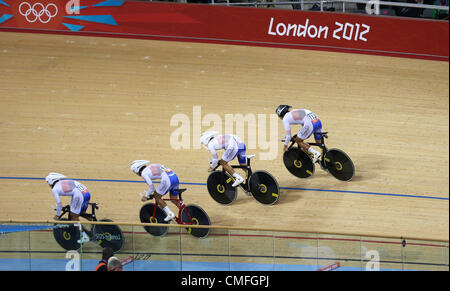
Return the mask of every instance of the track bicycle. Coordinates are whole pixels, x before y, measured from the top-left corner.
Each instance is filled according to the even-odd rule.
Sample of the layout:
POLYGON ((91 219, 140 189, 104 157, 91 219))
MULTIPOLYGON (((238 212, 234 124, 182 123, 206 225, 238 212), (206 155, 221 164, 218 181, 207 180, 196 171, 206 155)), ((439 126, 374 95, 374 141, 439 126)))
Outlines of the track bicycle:
MULTIPOLYGON (((243 169, 246 173, 245 181, 238 186, 248 195, 253 196, 259 203, 266 205, 273 205, 278 201, 280 194, 280 188, 275 178, 268 172, 261 170, 253 172, 251 166, 251 159, 256 155, 246 155, 247 161, 247 165, 231 165, 232 168, 237 169, 243 169)), ((214 171, 208 176, 207 183, 208 192, 213 199, 220 204, 225 205, 230 205, 237 199, 237 187, 231 187, 234 182, 234 178, 222 167, 222 170, 216 170, 222 165, 218 164, 214 169, 214 171)))
MULTIPOLYGON (((179 208, 178 215, 173 220, 178 224, 187 226, 188 233, 193 236, 199 238, 206 238, 211 230, 208 228, 193 228, 188 226, 193 225, 211 225, 210 219, 206 212, 200 207, 194 204, 190 204, 186 205, 182 199, 182 193, 188 189, 175 189, 178 193, 178 198, 161 198, 165 201, 177 201, 182 206, 179 208)), ((139 215, 141 223, 148 223, 169 224, 171 221, 163 221, 166 215, 155 199, 155 203, 146 203, 141 207, 139 215)), ((168 227, 162 226, 144 226, 144 229, 150 234, 154 236, 164 236, 168 231, 168 227)))
MULTIPOLYGON (((328 149, 325 144, 325 138, 328 132, 321 132, 321 143, 308 143, 309 145, 318 147, 322 150, 322 154, 320 160, 316 162, 321 166, 321 168, 329 173, 338 180, 345 181, 350 181, 353 177, 355 173, 355 168, 353 163, 349 156, 343 151, 336 148, 328 149)), ((313 156, 312 154, 301 149, 296 142, 297 135, 293 135, 291 139, 287 151, 284 152, 283 159, 284 164, 288 171, 295 176, 301 178, 307 178, 312 176, 315 171, 315 166, 313 162, 313 156)))
MULTIPOLYGON (((99 245, 103 248, 106 247, 111 247, 115 253, 122 248, 125 240, 122 231, 117 225, 101 224, 95 224, 88 229, 80 224, 56 224, 53 228, 53 234, 55 239, 60 246, 67 250, 78 250, 81 246, 81 231, 85 231, 91 241, 99 245)), ((88 203, 91 208, 91 213, 83 213, 79 216, 91 221, 110 222, 113 220, 105 219, 97 220, 95 211, 99 208, 97 203, 88 203)), ((62 221, 71 221, 70 216, 70 205, 63 207, 61 214, 57 217, 62 221)))

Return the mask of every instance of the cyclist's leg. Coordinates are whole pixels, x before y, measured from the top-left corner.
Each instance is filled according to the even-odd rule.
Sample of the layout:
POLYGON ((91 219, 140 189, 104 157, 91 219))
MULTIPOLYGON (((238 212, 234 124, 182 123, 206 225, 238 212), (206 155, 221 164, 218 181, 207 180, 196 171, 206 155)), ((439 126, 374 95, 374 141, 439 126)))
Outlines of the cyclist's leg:
POLYGON ((308 151, 310 147, 310 145, 306 142, 304 141, 306 140, 312 135, 313 131, 313 126, 311 120, 307 117, 304 118, 304 123, 302 127, 299 131, 297 135, 296 140, 297 143, 303 150, 308 151))
POLYGON ((225 151, 220 162, 223 167, 229 174, 235 178, 235 182, 232 184, 232 188, 237 186, 245 181, 243 177, 242 177, 236 172, 234 170, 228 163, 236 157, 239 149, 238 148, 237 143, 235 146, 231 147, 225 151))
POLYGON ((86 212, 89 206, 90 198, 90 192, 87 192, 83 194, 84 200, 81 208, 80 215, 82 217, 89 221, 92 221, 93 219, 92 215, 91 214, 87 214, 86 212))
POLYGON ((162 196, 168 193, 170 189, 171 185, 171 182, 169 177, 165 171, 162 175, 160 183, 156 189, 154 196, 158 204, 163 210, 166 214, 167 216, 165 220, 166 221, 167 221, 175 217, 174 213, 170 210, 166 203, 162 198, 162 196))
POLYGON ((71 212, 70 211, 69 217, 71 221, 79 221, 79 216, 81 215, 71 212))
MULTIPOLYGON (((81 214, 84 214, 86 210, 90 200, 90 193, 88 192, 82 194, 81 192, 76 192, 72 197, 72 199, 70 205, 70 220, 75 221, 79 221, 79 216, 84 216, 81 214)), ((85 228, 81 225, 82 231, 82 236, 80 240, 81 243, 84 243, 90 240, 88 234, 90 231, 85 228)))
POLYGON ((305 140, 309 138, 313 133, 314 129, 314 127, 311 121, 308 117, 304 117, 304 124, 303 126, 298 133, 297 138, 296 140, 299 146, 304 150, 313 154, 314 158, 313 157, 313 162, 316 162, 319 158, 321 154, 309 145, 305 140))
POLYGON ((239 145, 238 143, 238 150, 237 157, 240 165, 242 166, 246 166, 247 164, 246 151, 246 147, 244 143, 240 143, 239 145))
POLYGON ((238 148, 237 143, 235 146, 231 146, 225 150, 220 161, 220 163, 223 167, 229 174, 233 176, 235 173, 234 169, 228 164, 231 161, 235 158, 238 152, 238 148))
POLYGON ((322 130, 322 125, 320 119, 319 119, 314 123, 313 124, 313 130, 314 138, 316 142, 317 143, 321 143, 322 139, 322 134, 321 136, 322 130))
POLYGON ((73 221, 79 221, 79 216, 83 216, 84 215, 79 215, 86 211, 88 204, 90 200, 90 193, 86 191, 85 195, 80 192, 75 192, 75 193, 72 197, 70 204, 70 219, 73 221))
POLYGON ((179 195, 177 191, 177 190, 179 187, 179 181, 177 176, 175 173, 175 175, 170 177, 172 184, 169 191, 170 198, 172 203, 177 206, 177 208, 181 209, 181 200, 179 200, 179 195))

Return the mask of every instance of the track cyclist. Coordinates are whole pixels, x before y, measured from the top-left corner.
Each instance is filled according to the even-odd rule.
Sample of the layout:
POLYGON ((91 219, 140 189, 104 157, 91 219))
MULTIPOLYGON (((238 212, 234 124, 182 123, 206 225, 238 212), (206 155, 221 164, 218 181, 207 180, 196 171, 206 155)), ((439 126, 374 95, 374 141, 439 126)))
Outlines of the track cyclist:
MULTIPOLYGON (((66 177, 65 175, 58 173, 52 172, 47 175, 45 179, 47 183, 52 189, 52 193, 56 201, 56 214, 53 219, 58 220, 61 214, 62 208, 61 196, 71 196, 70 209, 70 217, 69 215, 71 221, 79 221, 79 215, 89 220, 91 219, 83 216, 88 207, 90 199, 90 193, 87 187, 77 181, 69 179, 65 179, 66 177)), ((83 229, 81 236, 80 243, 85 243, 89 241, 89 237, 83 229)))
POLYGON ((235 180, 231 187, 236 187, 245 181, 243 177, 242 177, 237 173, 234 170, 228 163, 237 157, 240 165, 243 166, 247 165, 246 150, 245 144, 238 136, 230 134, 218 135, 218 131, 207 131, 202 133, 200 137, 200 142, 209 150, 212 155, 212 161, 207 171, 212 172, 219 162, 222 165, 226 172, 235 178, 235 180), (218 156, 217 151, 223 149, 225 150, 220 160, 218 156))
POLYGON ((321 142, 321 138, 322 126, 321 120, 311 111, 306 109, 291 109, 292 107, 288 105, 279 105, 276 110, 276 113, 280 119, 281 119, 286 132, 286 135, 284 145, 284 151, 286 151, 292 136, 291 129, 291 124, 298 124, 302 125, 302 126, 297 135, 296 140, 297 144, 305 151, 311 153, 313 156, 313 163, 317 162, 322 154, 317 151, 304 141, 310 137, 314 134, 314 138, 317 144, 321 142))
MULTIPOLYGON (((169 221, 175 218, 175 214, 171 211, 162 197, 168 193, 169 193, 171 199, 175 199, 178 198, 178 192, 176 191, 179 187, 179 180, 177 175, 170 169, 160 164, 150 164, 150 161, 146 160, 134 160, 132 163, 130 168, 135 174, 142 177, 148 185, 148 191, 142 196, 141 201, 144 202, 150 199, 154 198, 163 209, 166 215, 165 222, 169 221), (156 189, 152 182, 157 179, 160 179, 160 183, 156 189)), ((171 201, 179 208, 181 208, 181 203, 176 200, 171 201)))

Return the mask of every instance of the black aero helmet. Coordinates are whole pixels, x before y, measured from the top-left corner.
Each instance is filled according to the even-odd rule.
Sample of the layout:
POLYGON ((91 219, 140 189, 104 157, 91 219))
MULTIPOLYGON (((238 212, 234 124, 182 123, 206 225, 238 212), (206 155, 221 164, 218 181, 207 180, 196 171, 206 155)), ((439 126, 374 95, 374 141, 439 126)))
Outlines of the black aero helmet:
POLYGON ((280 117, 283 118, 285 114, 290 110, 288 109, 292 107, 288 105, 279 105, 276 110, 276 114, 280 117))

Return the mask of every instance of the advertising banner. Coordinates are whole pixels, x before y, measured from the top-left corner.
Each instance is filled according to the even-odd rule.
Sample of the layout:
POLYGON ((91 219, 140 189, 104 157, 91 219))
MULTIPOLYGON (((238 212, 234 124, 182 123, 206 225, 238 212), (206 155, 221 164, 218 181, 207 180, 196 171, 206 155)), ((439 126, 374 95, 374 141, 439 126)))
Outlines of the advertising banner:
POLYGON ((449 22, 399 17, 341 13, 291 10, 284 9, 232 7, 192 4, 143 2, 112 0, 0 0, 0 31, 23 31, 153 39, 247 45, 320 50, 419 58, 448 61, 449 53, 449 22))

